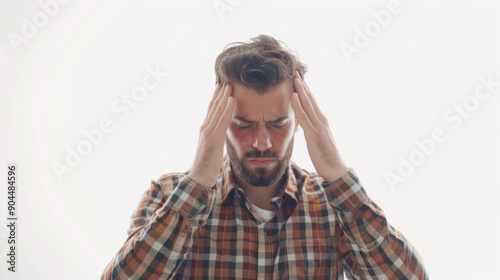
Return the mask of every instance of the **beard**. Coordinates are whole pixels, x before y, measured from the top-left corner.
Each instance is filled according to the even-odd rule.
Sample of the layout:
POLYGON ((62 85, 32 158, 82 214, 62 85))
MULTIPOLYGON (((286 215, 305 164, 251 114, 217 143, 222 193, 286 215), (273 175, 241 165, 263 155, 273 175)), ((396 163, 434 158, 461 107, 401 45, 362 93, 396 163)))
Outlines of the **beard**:
POLYGON ((250 185, 258 187, 267 187, 279 181, 285 174, 290 163, 293 147, 294 139, 292 138, 286 150, 285 154, 281 157, 276 153, 270 150, 261 151, 257 150, 250 151, 243 154, 242 158, 238 158, 237 152, 235 148, 228 139, 226 142, 227 154, 229 155, 232 168, 236 175, 250 185), (249 168, 246 164, 248 158, 260 158, 258 157, 274 158, 277 164, 274 168, 262 167, 255 167, 249 168))

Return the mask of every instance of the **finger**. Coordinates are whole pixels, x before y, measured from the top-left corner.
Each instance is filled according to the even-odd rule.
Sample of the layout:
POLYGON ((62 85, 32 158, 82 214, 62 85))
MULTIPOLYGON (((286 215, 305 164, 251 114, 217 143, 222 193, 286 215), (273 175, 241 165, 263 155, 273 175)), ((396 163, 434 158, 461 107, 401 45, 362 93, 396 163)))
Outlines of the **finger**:
POLYGON ((301 125, 305 132, 308 131, 313 128, 313 126, 308 116, 302 107, 297 93, 293 93, 292 96, 292 107, 294 110, 295 115, 298 120, 300 125, 301 125))
POLYGON ((223 85, 220 90, 217 94, 217 96, 212 105, 209 111, 205 120, 205 122, 208 126, 208 124, 213 117, 223 97, 225 90, 227 87, 227 85, 223 85))
POLYGON ((299 101, 302 108, 307 115, 312 124, 315 125, 319 120, 314 108, 314 107, 309 98, 307 94, 304 86, 301 82, 299 78, 300 77, 295 77, 294 82, 295 87, 297 92, 299 101))
POLYGON ((228 99, 228 101, 224 111, 220 119, 219 120, 215 129, 215 133, 219 134, 219 135, 223 134, 225 138, 225 134, 231 122, 234 108, 234 98, 230 96, 228 99))
POLYGON ((325 121, 327 119, 326 118, 323 114, 320 109, 317 101, 315 97, 305 81, 303 80, 302 79, 298 73, 296 75, 303 86, 308 97, 313 107, 316 114, 320 119, 321 121, 325 121))
POLYGON ((208 110, 206 119, 209 120, 209 116, 210 116, 213 114, 214 108, 217 104, 221 97, 225 88, 225 84, 218 86, 215 91, 211 101, 209 105, 209 110, 208 110))
POLYGON ((209 105, 205 119, 206 119, 210 112, 211 108, 212 108, 215 101, 218 96, 219 93, 223 87, 223 85, 219 84, 218 84, 214 91, 212 98, 209 104, 209 105))
POLYGON ((208 128, 211 130, 215 129, 217 125, 219 120, 224 112, 225 109, 229 98, 231 94, 231 87, 228 85, 226 85, 223 94, 222 94, 220 99, 214 107, 213 113, 209 121, 208 128))

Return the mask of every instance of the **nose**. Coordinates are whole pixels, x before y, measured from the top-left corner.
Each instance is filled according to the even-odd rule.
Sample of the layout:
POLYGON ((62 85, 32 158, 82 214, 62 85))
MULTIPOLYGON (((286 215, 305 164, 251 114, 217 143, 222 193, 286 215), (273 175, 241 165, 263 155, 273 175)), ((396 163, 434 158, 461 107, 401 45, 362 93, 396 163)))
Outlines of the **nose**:
POLYGON ((255 148, 261 151, 264 151, 272 147, 271 139, 271 135, 266 127, 262 127, 257 130, 255 137, 252 144, 253 148, 255 148))

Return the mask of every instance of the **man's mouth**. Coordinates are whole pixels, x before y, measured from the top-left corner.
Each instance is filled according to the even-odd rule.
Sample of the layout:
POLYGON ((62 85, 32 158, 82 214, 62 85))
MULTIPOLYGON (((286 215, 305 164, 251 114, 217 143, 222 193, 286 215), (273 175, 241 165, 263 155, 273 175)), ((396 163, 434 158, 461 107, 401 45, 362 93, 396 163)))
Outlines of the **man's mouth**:
POLYGON ((269 166, 276 161, 274 158, 249 158, 248 161, 253 165, 257 167, 267 167, 269 166))

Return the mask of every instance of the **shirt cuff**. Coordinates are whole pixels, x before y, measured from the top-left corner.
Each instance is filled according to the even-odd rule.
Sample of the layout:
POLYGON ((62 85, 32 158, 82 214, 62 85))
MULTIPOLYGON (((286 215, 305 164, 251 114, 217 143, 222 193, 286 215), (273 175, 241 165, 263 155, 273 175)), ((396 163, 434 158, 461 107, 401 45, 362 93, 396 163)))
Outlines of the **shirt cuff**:
POLYGON ((216 190, 207 189, 188 176, 185 176, 179 183, 173 191, 166 202, 165 209, 170 209, 178 213, 185 218, 191 220, 202 220, 206 219, 211 211, 211 207, 214 200, 216 190))
POLYGON ((367 198, 366 193, 357 176, 353 169, 349 169, 351 170, 333 182, 328 184, 323 184, 326 196, 331 205, 337 210, 344 212, 351 212, 360 205, 366 202, 367 198))

